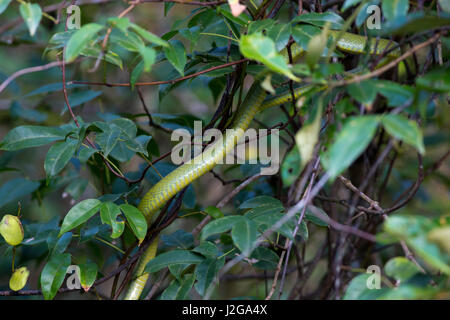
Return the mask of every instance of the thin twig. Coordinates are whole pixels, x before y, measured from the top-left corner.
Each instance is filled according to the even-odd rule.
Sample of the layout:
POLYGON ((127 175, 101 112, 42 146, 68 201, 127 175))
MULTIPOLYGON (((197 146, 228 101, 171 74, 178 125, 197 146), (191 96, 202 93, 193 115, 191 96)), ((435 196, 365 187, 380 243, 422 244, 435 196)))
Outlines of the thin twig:
MULTIPOLYGON (((135 86, 146 86, 166 84, 174 84, 178 82, 198 76, 205 73, 224 68, 234 65, 243 63, 249 60, 247 59, 243 59, 236 61, 227 63, 217 66, 212 67, 189 75, 171 80, 158 81, 148 82, 141 82, 135 83, 135 86)), ((77 81, 72 81, 68 84, 76 84, 95 85, 111 87, 129 87, 133 84, 129 83, 115 83, 99 82, 77 81)))
POLYGON ((439 32, 432 37, 426 41, 419 44, 415 46, 403 54, 399 57, 393 60, 384 66, 369 73, 361 75, 357 75, 349 79, 334 82, 330 84, 330 87, 340 86, 344 86, 350 84, 363 81, 380 75, 394 67, 400 62, 404 60, 410 56, 417 51, 431 44, 436 41, 440 38, 441 33, 439 32))

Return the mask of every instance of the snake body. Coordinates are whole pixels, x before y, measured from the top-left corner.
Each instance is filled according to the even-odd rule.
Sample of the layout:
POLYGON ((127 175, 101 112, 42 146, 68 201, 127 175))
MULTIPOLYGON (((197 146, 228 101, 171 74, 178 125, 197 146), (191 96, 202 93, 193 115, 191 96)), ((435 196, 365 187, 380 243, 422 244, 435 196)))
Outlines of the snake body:
MULTIPOLYGON (((184 188, 207 172, 212 170, 215 166, 222 159, 233 149, 248 127, 255 115, 265 109, 288 102, 293 98, 291 92, 265 100, 267 94, 261 86, 258 80, 254 82, 236 116, 231 134, 225 134, 222 143, 216 143, 189 162, 182 165, 166 176, 151 188, 141 200, 139 207, 149 222, 156 212, 170 199, 184 188)), ((337 42, 337 47, 342 51, 354 54, 364 53, 367 47, 371 54, 380 54, 395 43, 382 39, 377 42, 374 38, 368 46, 366 37, 344 32, 337 42)), ((126 295, 125 300, 138 300, 150 274, 144 272, 146 264, 156 256, 158 238, 155 238, 141 258, 136 271, 135 276, 126 295)), ((292 57, 297 57, 303 52, 302 48, 295 43, 291 47, 292 57)), ((294 90, 295 99, 299 97, 312 87, 305 86, 294 90)), ((395 50, 387 54, 390 58, 399 56, 399 52, 395 50)), ((332 37, 338 37, 339 31, 328 31, 332 37)))

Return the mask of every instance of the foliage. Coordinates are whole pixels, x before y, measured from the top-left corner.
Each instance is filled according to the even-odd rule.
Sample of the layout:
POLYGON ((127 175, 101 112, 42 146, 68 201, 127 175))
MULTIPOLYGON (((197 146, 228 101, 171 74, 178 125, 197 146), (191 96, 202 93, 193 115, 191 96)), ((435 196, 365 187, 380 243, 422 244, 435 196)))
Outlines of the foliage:
POLYGON ((124 266, 122 273, 135 266, 126 258, 137 257, 160 233, 157 256, 145 266, 153 285, 163 275, 163 290, 151 298, 166 299, 211 298, 278 298, 278 292, 265 292, 264 281, 275 281, 282 299, 308 298, 347 299, 449 299, 450 292, 450 223, 448 195, 448 139, 450 76, 449 8, 445 1, 376 1, 356 0, 334 1, 247 1, 213 4, 206 2, 186 7, 167 0, 158 4, 105 1, 104 6, 83 1, 80 29, 68 28, 70 17, 57 1, 0 1, 0 62, 0 122, 0 214, 14 222, 13 226, 0 223, 0 296, 26 293, 20 289, 40 289, 44 299, 53 299, 66 284, 68 266, 78 265, 81 288, 90 294, 98 280, 116 282, 111 297, 122 297, 130 277, 119 278, 111 269, 124 266), (219 165, 209 174, 195 181, 148 221, 148 213, 138 204, 148 189, 176 168, 167 155, 175 144, 169 137, 175 128, 194 132, 194 120, 224 132, 238 114, 248 88, 247 83, 257 79, 270 95, 288 93, 283 104, 259 113, 253 127, 280 129, 280 170, 274 176, 255 176, 264 164, 219 165), (369 38, 359 54, 343 48, 340 41, 346 31, 369 38), (381 7, 381 26, 371 30, 366 23, 370 3, 381 7), (382 263, 381 289, 369 289, 372 275, 365 268, 382 263), (380 38, 391 40, 390 47, 372 54, 380 38), (227 293, 217 285, 219 281, 231 281, 227 293), (12 215, 19 201, 23 207, 20 215, 12 215), (300 97, 294 97, 293 91, 307 86, 300 97), (243 287, 240 280, 251 279, 253 285, 243 287), (396 59, 387 55, 398 52, 396 59))

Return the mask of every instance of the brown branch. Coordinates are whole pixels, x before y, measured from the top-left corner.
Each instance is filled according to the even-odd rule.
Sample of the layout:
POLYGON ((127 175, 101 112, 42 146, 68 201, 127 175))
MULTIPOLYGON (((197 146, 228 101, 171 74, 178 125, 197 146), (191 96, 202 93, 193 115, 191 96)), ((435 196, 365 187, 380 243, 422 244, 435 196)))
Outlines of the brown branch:
POLYGON ((434 36, 427 40, 415 46, 408 51, 403 54, 399 57, 393 60, 384 66, 369 73, 362 75, 357 75, 352 78, 331 83, 330 87, 341 86, 363 81, 380 75, 394 67, 399 63, 407 58, 413 54, 417 51, 433 43, 439 39, 441 34, 442 33, 438 32, 434 36))
POLYGON ((371 234, 351 226, 342 224, 334 220, 323 214, 322 213, 321 211, 316 208, 312 206, 309 207, 309 208, 312 214, 318 218, 329 224, 330 226, 338 231, 344 232, 345 233, 352 234, 368 241, 372 242, 376 242, 376 240, 375 236, 371 234))
MULTIPOLYGON (((282 264, 284 260, 284 256, 286 255, 286 250, 283 250, 281 254, 280 258, 278 262, 274 276, 274 279, 272 283, 271 289, 269 293, 266 297, 265 300, 270 300, 272 296, 275 291, 279 274, 280 273, 282 264)), ((288 243, 288 239, 286 239, 285 247, 288 243)))
MULTIPOLYGON (((135 84, 135 86, 148 86, 153 85, 170 84, 174 84, 178 82, 198 76, 205 73, 228 67, 234 65, 243 63, 249 60, 247 59, 242 59, 240 60, 213 67, 182 77, 171 80, 160 81, 146 82, 140 82, 135 84)), ((78 84, 93 85, 97 85, 111 87, 130 87, 132 83, 113 83, 99 82, 77 81, 72 81, 68 84, 78 84)))
POLYGON ((373 200, 368 196, 353 185, 351 181, 342 176, 338 176, 339 180, 350 190, 354 192, 360 197, 370 204, 370 207, 375 209, 379 211, 382 211, 382 209, 377 201, 373 200))
POLYGON ((165 128, 159 125, 154 122, 152 117, 146 104, 145 101, 143 94, 139 86, 135 88, 137 89, 137 91, 145 112, 149 120, 149 126, 153 126, 155 128, 163 131, 167 133, 171 133, 171 130, 165 128))
MULTIPOLYGON (((80 126, 76 117, 74 114, 69 102, 67 90, 66 85, 66 68, 65 70, 66 63, 65 59, 66 51, 66 46, 63 47, 62 58, 62 62, 61 66, 62 70, 62 77, 63 93, 64 99, 71 116, 73 119, 77 127, 81 127, 80 126)), ((67 33, 68 26, 67 28, 68 16, 65 22, 65 30, 67 33)), ((73 4, 76 1, 72 1, 73 4)))
POLYGON ((19 77, 26 74, 36 72, 42 71, 55 67, 60 66, 64 63, 60 61, 55 61, 44 65, 26 68, 19 70, 15 72, 4 81, 0 86, 0 93, 14 80, 19 77))

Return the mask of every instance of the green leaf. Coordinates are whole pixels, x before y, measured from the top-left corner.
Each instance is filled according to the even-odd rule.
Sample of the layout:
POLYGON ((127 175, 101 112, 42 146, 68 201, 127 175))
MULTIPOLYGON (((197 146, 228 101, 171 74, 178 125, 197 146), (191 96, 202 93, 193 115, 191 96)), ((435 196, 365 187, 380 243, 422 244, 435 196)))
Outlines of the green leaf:
POLYGON ((121 214, 120 207, 112 202, 106 202, 102 204, 100 210, 100 214, 102 223, 104 223, 112 227, 111 238, 115 239, 121 236, 124 230, 125 226, 125 221, 117 221, 117 216, 121 214))
POLYGON ((209 206, 202 211, 206 212, 209 215, 214 219, 218 219, 224 217, 224 215, 222 211, 218 208, 214 206, 209 206))
MULTIPOLYGON (((283 218, 284 214, 280 212, 283 210, 275 208, 263 208, 259 207, 261 208, 256 208, 248 211, 245 216, 253 221, 257 224, 259 230, 262 232, 270 228, 283 218)), ((292 239, 292 236, 295 225, 292 220, 286 222, 275 231, 280 233, 284 236, 288 238, 292 239)))
POLYGON ((176 265, 172 265, 168 267, 168 268, 170 272, 179 282, 182 281, 182 276, 184 272, 190 265, 188 264, 178 264, 176 265))
MULTIPOLYGON (((96 98, 102 94, 102 92, 100 91, 96 91, 88 90, 86 91, 81 91, 69 94, 69 102, 72 108, 83 104, 96 98)), ((68 110, 67 108, 63 108, 62 113, 63 114, 68 110)))
POLYGON ((315 36, 321 33, 321 29, 315 26, 309 25, 298 25, 293 28, 292 32, 292 36, 294 40, 303 50, 307 50, 310 40, 315 36))
POLYGON ((50 300, 54 298, 58 290, 61 286, 65 278, 67 270, 71 262, 71 258, 70 254, 56 254, 58 255, 53 255, 44 267, 41 273, 40 282, 43 295, 46 300, 50 300))
POLYGON ((159 46, 167 47, 169 46, 168 42, 164 40, 152 33, 133 23, 131 23, 130 26, 136 33, 144 39, 151 43, 153 43, 159 46))
POLYGON ((450 92, 450 67, 446 67, 444 68, 440 68, 432 71, 417 79, 416 83, 418 87, 431 91, 446 93, 450 92))
POLYGON ((384 268, 386 274, 391 277, 399 281, 403 281, 407 280, 413 276, 422 271, 412 262, 404 257, 396 257, 389 260, 386 264, 384 268))
POLYGON ((144 61, 142 60, 136 65, 131 73, 130 77, 130 81, 132 88, 133 90, 135 85, 135 84, 138 80, 140 76, 144 70, 144 61))
POLYGON ((323 102, 320 98, 319 101, 314 111, 310 116, 308 120, 296 134, 295 139, 298 150, 300 154, 301 164, 301 168, 305 167, 308 162, 310 161, 313 156, 316 145, 319 139, 319 134, 321 126, 321 118, 322 114, 323 102))
POLYGON ((106 157, 110 154, 117 144, 122 133, 122 130, 117 126, 113 124, 112 124, 101 133, 96 134, 96 141, 100 147, 105 157, 106 157))
POLYGON ((190 292, 194 285, 196 278, 195 274, 188 274, 183 277, 183 280, 174 299, 177 300, 186 300, 188 297, 189 292, 190 292))
POLYGON ((17 150, 44 145, 57 140, 61 140, 65 138, 66 134, 64 131, 59 128, 54 127, 36 126, 24 125, 26 126, 20 126, 13 129, 6 135, 0 144, 0 150, 12 151, 17 150))
POLYGON ((52 145, 47 153, 46 158, 44 163, 44 167, 47 177, 48 178, 52 177, 56 175, 63 170, 73 156, 76 150, 77 144, 77 140, 68 140, 70 141, 58 142, 52 145))
POLYGON ((237 223, 245 219, 241 216, 227 216, 222 218, 216 219, 208 223, 203 229, 201 233, 201 240, 205 240, 206 239, 210 236, 214 234, 223 233, 228 231, 237 223))
POLYGON ((30 35, 33 37, 38 27, 42 17, 42 10, 39 4, 33 3, 22 2, 20 5, 20 13, 22 17, 26 23, 29 30, 30 35))
POLYGON ((23 197, 37 190, 41 183, 35 181, 31 181, 27 179, 23 178, 17 178, 6 182, 0 188, 0 208, 8 203, 13 202, 18 200, 22 200, 23 197))
POLYGON ((311 209, 314 209, 314 211, 320 211, 320 212, 323 216, 328 217, 328 215, 320 208, 312 205, 308 205, 307 208, 305 215, 305 220, 309 221, 317 225, 318 226, 327 227, 329 224, 321 219, 311 212, 311 209))
POLYGON ((414 91, 410 87, 406 86, 390 81, 378 80, 375 84, 379 93, 384 96, 387 100, 389 107, 396 107, 404 105, 413 99, 414 95, 414 91))
MULTIPOLYGON (((449 13, 450 13, 450 2, 447 0, 438 0, 439 4, 444 12, 449 13)), ((1 9, 0 11, 1 13, 1 9)))
POLYGON ((196 45, 199 39, 201 30, 199 26, 195 26, 191 28, 184 28, 179 30, 180 34, 188 40, 190 41, 190 49, 196 45))
POLYGON ((307 241, 309 237, 309 233, 306 222, 303 220, 302 220, 299 226, 298 233, 303 239, 305 241, 307 241))
POLYGON ((425 12, 421 11, 419 12, 414 12, 404 16, 401 16, 393 20, 388 21, 388 23, 384 24, 381 29, 380 35, 390 35, 388 36, 398 35, 413 34, 417 32, 425 32, 429 30, 449 25, 450 23, 450 14, 440 13, 439 16, 434 12, 425 12))
POLYGON ((217 247, 214 243, 208 241, 204 241, 198 246, 191 250, 194 252, 195 252, 199 253, 207 258, 213 258, 217 256, 219 252, 218 248, 217 247))
POLYGON ((281 208, 283 208, 281 201, 275 198, 268 196, 259 196, 252 198, 242 203, 239 207, 239 209, 256 208, 260 207, 281 208))
POLYGON ((416 122, 408 119, 400 115, 388 114, 389 115, 384 115, 381 119, 383 126, 388 133, 398 139, 404 141, 404 142, 413 146, 422 154, 426 153, 425 152, 422 133, 416 122))
POLYGON ((274 27, 275 21, 272 19, 262 19, 264 20, 251 21, 248 25, 247 30, 247 34, 269 31, 274 27))
POLYGON ((123 33, 127 33, 128 28, 132 25, 131 24, 129 18, 125 17, 120 17, 122 18, 116 17, 110 17, 112 18, 108 18, 108 22, 112 27, 117 28, 123 32, 123 33))
MULTIPOLYGON (((60 91, 63 89, 63 85, 60 81, 55 83, 51 83, 43 85, 38 88, 34 90, 33 90, 24 96, 25 97, 30 97, 36 95, 41 95, 45 93, 50 93, 60 91)), ((79 87, 83 85, 73 84, 66 84, 66 89, 78 88, 79 87)))
POLYGON ((277 266, 279 261, 279 256, 273 251, 267 248, 263 247, 257 247, 254 251, 250 257, 250 258, 258 260, 257 262, 253 264, 253 266, 259 269, 264 270, 271 270, 276 269, 277 266))
MULTIPOLYGON (((125 118, 119 118, 107 123, 101 122, 95 122, 96 126, 106 133, 113 128, 117 128, 118 127, 121 132, 118 143, 114 147, 110 154, 112 156, 118 160, 123 162, 130 160, 133 155, 137 152, 142 153, 147 156, 148 152, 146 147, 146 143, 148 143, 150 138, 149 136, 141 136, 136 138, 137 128, 133 121, 125 118)), ((102 135, 101 142, 105 147, 106 141, 102 135)))
POLYGON ((58 254, 62 254, 66 250, 70 243, 72 239, 73 235, 71 232, 66 232, 58 239, 52 251, 52 255, 58 254))
POLYGON ((344 23, 344 19, 335 13, 331 12, 327 12, 323 13, 308 13, 300 15, 293 19, 292 22, 302 22, 307 23, 321 27, 325 26, 325 24, 330 23, 330 28, 338 30, 342 27, 344 23))
POLYGON ((177 247, 181 249, 187 249, 193 246, 194 242, 194 238, 192 234, 180 229, 171 234, 162 236, 162 240, 165 245, 173 247, 177 247))
POLYGON ((175 40, 170 42, 168 46, 164 48, 164 52, 168 60, 173 66, 181 75, 182 76, 184 76, 184 69, 187 60, 185 48, 181 42, 177 40, 175 40))
POLYGON ((32 109, 23 108, 17 101, 15 101, 11 104, 10 109, 10 111, 11 117, 15 119, 20 118, 33 122, 42 122, 46 120, 47 118, 47 114, 39 112, 39 111, 32 109))
MULTIPOLYGON (((260 196, 246 201, 238 208, 252 208, 245 213, 245 217, 251 220, 257 224, 257 228, 262 232, 266 229, 273 226, 275 224, 283 217, 284 208, 281 202, 277 199, 271 197, 265 196, 260 196)), ((292 238, 292 235, 294 226, 292 220, 284 223, 284 224, 276 230, 288 238, 292 238)))
POLYGON ((346 0, 343 5, 341 9, 342 13, 343 12, 347 9, 360 3, 363 0, 346 0))
POLYGON ((376 81, 372 80, 366 80, 361 82, 352 84, 347 87, 348 92, 350 96, 367 107, 371 105, 375 99, 377 94, 377 90, 376 81))
POLYGON ((145 72, 149 72, 151 70, 151 66, 155 63, 156 58, 156 54, 155 50, 149 47, 141 46, 139 48, 139 52, 143 59, 144 63, 144 70, 145 72))
POLYGON ((138 239, 140 244, 143 241, 147 233, 147 224, 146 219, 142 212, 137 208, 131 205, 127 204, 120 205, 120 210, 124 213, 132 231, 138 239))
POLYGON ((361 299, 361 296, 369 290, 367 286, 367 282, 368 278, 372 275, 368 274, 360 274, 352 279, 349 284, 343 297, 343 300, 357 300, 361 299))
POLYGON ((86 261, 88 262, 79 265, 80 271, 80 281, 81 285, 85 292, 89 291, 89 290, 94 283, 96 279, 98 270, 98 268, 97 264, 91 261, 86 261))
POLYGON ((0 14, 4 12, 7 8, 12 0, 0 0, 0 14))
POLYGON ((225 260, 224 258, 220 259, 213 259, 209 258, 198 264, 195 270, 195 274, 198 281, 195 286, 196 290, 202 296, 204 296, 207 290, 215 278, 220 269, 223 267, 225 260))
POLYGON ((291 25, 289 24, 282 24, 280 23, 271 28, 268 32, 267 35, 274 41, 275 45, 277 51, 280 51, 288 44, 291 33, 291 25))
POLYGON ((223 9, 223 7, 219 6, 217 8, 217 14, 220 14, 224 16, 230 22, 236 23, 238 25, 242 27, 246 27, 249 21, 253 20, 252 19, 244 13, 241 13, 239 16, 235 17, 232 14, 228 9, 223 9))
POLYGON ((78 158, 82 163, 86 163, 92 155, 98 152, 98 150, 97 149, 91 148, 81 147, 81 148, 78 154, 78 158))
POLYGON ((260 62, 267 66, 270 69, 274 71, 284 75, 293 80, 297 81, 299 80, 291 71, 285 59, 282 55, 278 53, 274 41, 268 37, 265 36, 260 33, 248 35, 243 35, 240 40, 240 50, 243 55, 247 58, 255 60, 260 62))
POLYGON ((383 226, 384 230, 390 235, 395 237, 398 240, 404 240, 409 247, 422 259, 429 265, 450 276, 450 257, 447 253, 442 251, 439 245, 428 238, 428 234, 432 229, 435 226, 431 220, 431 219, 419 216, 408 216, 397 215, 388 217, 383 226))
POLYGON ((88 46, 84 48, 81 50, 80 55, 97 59, 100 55, 102 61, 105 61, 117 66, 122 70, 123 68, 123 62, 120 56, 116 53, 110 50, 109 50, 103 55, 101 55, 101 47, 99 46, 88 46))
POLYGON ((85 25, 75 32, 71 37, 67 44, 66 51, 66 61, 70 62, 76 59, 76 58, 81 52, 95 36, 99 31, 103 29, 103 26, 95 23, 91 23, 85 25))
POLYGON ((184 276, 181 282, 178 282, 178 280, 174 280, 169 286, 161 295, 161 300, 186 300, 188 297, 188 295, 194 284, 195 280, 195 274, 189 274, 184 276))
POLYGON ((96 199, 87 199, 80 202, 70 209, 63 221, 60 231, 59 235, 61 235, 68 231, 72 230, 72 229, 77 227, 86 221, 99 211, 102 204, 102 202, 96 199))
POLYGON ((382 7, 383 13, 387 21, 388 20, 394 20, 404 16, 406 16, 407 13, 409 8, 409 0, 383 0, 382 3, 382 7))
POLYGON ((246 257, 251 254, 253 247, 258 236, 258 232, 256 224, 252 220, 248 219, 244 219, 241 221, 236 223, 233 227, 231 233, 232 238, 235 244, 246 257))
POLYGON ((328 29, 323 29, 321 33, 313 36, 308 43, 306 54, 305 61, 308 66, 310 70, 314 70, 316 68, 317 64, 322 56, 324 55, 324 51, 327 46, 327 35, 328 29))
POLYGON ((292 185, 296 180, 301 172, 301 165, 300 154, 296 145, 285 157, 281 167, 281 176, 283 183, 283 187, 288 187, 292 185))
POLYGON ((330 148, 330 149, 325 152, 321 160, 323 165, 327 170, 331 178, 335 178, 337 176, 349 166, 353 163, 366 148, 372 139, 379 122, 379 118, 375 116, 357 116, 350 119, 345 123, 342 129, 337 136, 336 140, 330 148))
POLYGON ((202 262, 205 259, 199 255, 198 255, 186 250, 171 250, 173 251, 166 252, 158 255, 153 259, 146 265, 145 272, 153 273, 171 265, 188 264, 197 264, 202 262))

